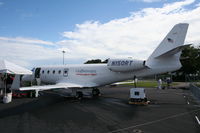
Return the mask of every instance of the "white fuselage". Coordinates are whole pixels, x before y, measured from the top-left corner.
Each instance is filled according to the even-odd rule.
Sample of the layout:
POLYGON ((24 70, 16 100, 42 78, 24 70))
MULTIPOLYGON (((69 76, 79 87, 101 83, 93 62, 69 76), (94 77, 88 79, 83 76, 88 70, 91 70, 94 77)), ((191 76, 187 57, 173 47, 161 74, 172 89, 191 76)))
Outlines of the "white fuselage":
POLYGON ((32 80, 35 78, 39 78, 43 84, 51 84, 62 83, 66 82, 71 83, 81 84, 86 87, 95 87, 102 86, 113 83, 130 79, 132 79, 136 76, 137 77, 149 76, 150 75, 162 73, 176 70, 180 68, 180 66, 172 67, 165 67, 167 68, 160 67, 153 69, 146 67, 140 70, 133 71, 129 72, 116 72, 112 71, 108 68, 107 64, 83 64, 81 65, 70 65, 50 66, 38 67, 34 69, 33 75, 28 77, 24 77, 23 80, 32 80), (37 72, 36 73, 37 70, 35 69, 41 69, 37 72))

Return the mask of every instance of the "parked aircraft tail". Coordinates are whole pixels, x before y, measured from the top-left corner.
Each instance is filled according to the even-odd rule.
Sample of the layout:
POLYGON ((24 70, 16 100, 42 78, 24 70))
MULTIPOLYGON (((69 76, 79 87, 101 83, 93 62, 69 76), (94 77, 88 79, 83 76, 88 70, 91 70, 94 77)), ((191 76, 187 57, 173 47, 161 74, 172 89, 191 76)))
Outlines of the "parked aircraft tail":
POLYGON ((155 67, 169 64, 170 65, 176 65, 176 64, 180 66, 180 62, 179 60, 181 52, 184 47, 189 46, 187 45, 183 45, 185 40, 186 35, 189 24, 185 23, 178 23, 180 24, 176 24, 172 29, 162 41, 160 44, 153 52, 149 57, 146 62, 146 66, 150 67, 155 67))

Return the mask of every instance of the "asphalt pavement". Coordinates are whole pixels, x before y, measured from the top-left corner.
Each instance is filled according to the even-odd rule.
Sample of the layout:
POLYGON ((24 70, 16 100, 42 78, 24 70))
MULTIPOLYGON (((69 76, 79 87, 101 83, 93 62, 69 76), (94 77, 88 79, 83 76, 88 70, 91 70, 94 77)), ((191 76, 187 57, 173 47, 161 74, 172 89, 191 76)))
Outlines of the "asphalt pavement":
POLYGON ((6 104, 0 103, 0 133, 162 133, 200 133, 200 123, 198 123, 198 119, 200 119, 200 104, 193 96, 189 90, 185 89, 171 89, 159 90, 155 88, 146 88, 146 94, 149 101, 150 99, 150 104, 145 106, 137 105, 129 105, 128 102, 130 86, 118 86, 116 87, 107 87, 101 88, 102 95, 98 98, 84 98, 80 101, 73 98, 68 98, 57 95, 50 92, 43 92, 39 98, 23 98, 13 99, 12 103, 6 104))

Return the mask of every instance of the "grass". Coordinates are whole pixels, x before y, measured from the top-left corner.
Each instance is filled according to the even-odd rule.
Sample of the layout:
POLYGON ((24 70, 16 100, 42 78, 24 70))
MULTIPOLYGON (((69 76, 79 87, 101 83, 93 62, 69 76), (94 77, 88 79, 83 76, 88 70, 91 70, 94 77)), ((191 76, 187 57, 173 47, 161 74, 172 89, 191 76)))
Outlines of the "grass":
MULTIPOLYGON (((138 87, 143 87, 148 88, 157 87, 158 85, 157 81, 138 81, 136 85, 138 87)), ((122 85, 130 85, 134 86, 134 83, 126 83, 124 84, 122 85)), ((165 83, 163 83, 162 86, 167 86, 167 84, 165 83)), ((170 85, 176 85, 179 83, 173 83, 170 85)))

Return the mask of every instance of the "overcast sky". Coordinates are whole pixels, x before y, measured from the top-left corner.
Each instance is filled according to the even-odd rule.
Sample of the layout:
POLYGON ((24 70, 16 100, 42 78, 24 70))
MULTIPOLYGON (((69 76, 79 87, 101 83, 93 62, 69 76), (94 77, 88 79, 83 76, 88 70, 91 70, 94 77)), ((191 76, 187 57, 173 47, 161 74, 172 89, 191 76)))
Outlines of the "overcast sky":
POLYGON ((0 0, 0 59, 6 59, 19 65, 29 68, 39 65, 52 64, 62 64, 62 50, 66 50, 65 59, 66 64, 81 64, 89 59, 123 58, 132 57, 136 59, 146 59, 175 24, 180 23, 190 23, 189 28, 185 43, 193 43, 198 46, 200 42, 200 4, 199 0, 116 0, 0 0))

